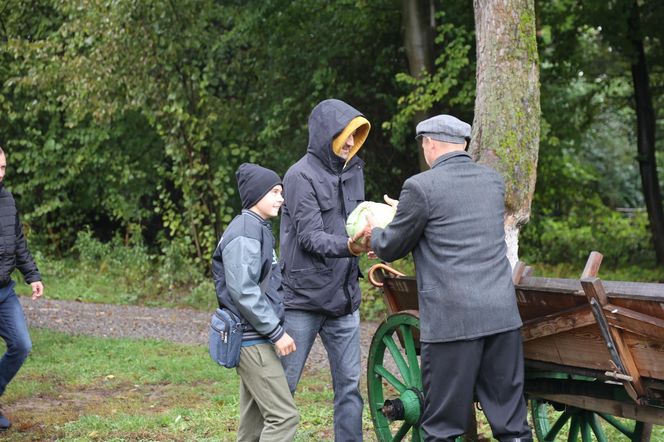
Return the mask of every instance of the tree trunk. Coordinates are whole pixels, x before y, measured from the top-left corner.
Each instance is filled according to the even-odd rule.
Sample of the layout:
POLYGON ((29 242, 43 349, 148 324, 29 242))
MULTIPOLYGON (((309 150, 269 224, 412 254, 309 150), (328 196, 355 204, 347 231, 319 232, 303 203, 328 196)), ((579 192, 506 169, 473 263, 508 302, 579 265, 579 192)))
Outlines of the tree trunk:
POLYGON ((471 144, 469 151, 476 160, 489 166, 500 172, 505 180, 505 226, 508 257, 513 267, 518 259, 518 234, 521 227, 529 220, 531 203, 535 187, 540 127, 539 78, 537 45, 536 40, 534 0, 474 0, 475 22, 477 45, 477 91, 471 144))
POLYGON ((638 4, 635 0, 633 4, 631 17, 629 19, 629 31, 635 51, 635 57, 631 66, 635 98, 635 107, 637 118, 637 140, 638 158, 644 197, 647 209, 653 242, 655 248, 657 264, 664 265, 664 214, 662 204, 662 198, 658 178, 655 155, 655 125, 656 120, 649 83, 649 75, 647 67, 642 37, 638 4))
MULTIPOLYGON (((434 68, 433 45, 435 28, 433 0, 426 1, 418 0, 404 0, 403 7, 405 48, 408 61, 410 74, 416 78, 420 78, 424 72, 432 73, 434 68)), ((430 116, 427 112, 421 111, 413 114, 413 121, 415 125, 430 116)), ((426 170, 428 168, 421 149, 419 149, 419 160, 420 170, 426 170)))

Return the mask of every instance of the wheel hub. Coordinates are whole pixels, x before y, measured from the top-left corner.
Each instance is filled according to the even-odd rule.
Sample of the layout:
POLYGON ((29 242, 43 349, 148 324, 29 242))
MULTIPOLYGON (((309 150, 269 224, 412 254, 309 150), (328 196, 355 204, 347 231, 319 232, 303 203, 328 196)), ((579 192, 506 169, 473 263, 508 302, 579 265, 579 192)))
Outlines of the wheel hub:
POLYGON ((423 405, 423 398, 421 392, 412 388, 403 391, 399 398, 391 400, 386 400, 380 412, 390 421, 403 420, 410 424, 416 424, 419 422, 423 405))

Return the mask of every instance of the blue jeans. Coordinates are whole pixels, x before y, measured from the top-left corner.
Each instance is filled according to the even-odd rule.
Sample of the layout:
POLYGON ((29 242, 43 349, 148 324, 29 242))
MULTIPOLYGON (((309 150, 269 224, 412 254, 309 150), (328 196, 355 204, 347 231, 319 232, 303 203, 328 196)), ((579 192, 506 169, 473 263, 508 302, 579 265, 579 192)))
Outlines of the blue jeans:
POLYGON ((322 314, 299 310, 286 310, 284 328, 296 343, 296 351, 281 359, 290 390, 294 394, 305 364, 317 334, 320 336, 327 353, 331 371, 334 393, 334 425, 335 441, 347 442, 362 441, 362 422, 363 402, 359 387, 361 371, 360 328, 359 311, 340 317, 329 317, 322 314))
POLYGON ((12 281, 9 285, 0 289, 0 335, 5 341, 7 346, 7 350, 0 361, 0 395, 3 394, 7 386, 20 369, 31 350, 32 344, 28 331, 27 325, 22 307, 14 290, 15 283, 12 281))

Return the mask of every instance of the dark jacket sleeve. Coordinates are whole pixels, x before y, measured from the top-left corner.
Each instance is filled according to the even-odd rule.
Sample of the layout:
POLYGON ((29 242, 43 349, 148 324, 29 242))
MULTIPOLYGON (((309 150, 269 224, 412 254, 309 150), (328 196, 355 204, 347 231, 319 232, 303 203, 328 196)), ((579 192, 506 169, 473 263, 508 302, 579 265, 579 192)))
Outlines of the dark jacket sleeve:
POLYGON ((29 251, 27 246, 27 242, 25 238, 20 220, 17 211, 15 228, 16 234, 16 266, 23 275, 28 284, 38 281, 41 281, 41 276, 32 256, 29 251))
POLYGON ((405 183, 400 195, 396 213, 394 219, 384 228, 376 228, 372 229, 371 243, 374 253, 383 260, 390 262, 404 257, 414 249, 419 242, 429 218, 429 206, 426 194, 417 182, 409 179, 405 183))
POLYGON ((322 217, 321 208, 312 185, 307 178, 299 174, 294 174, 284 185, 284 197, 289 209, 296 234, 298 245, 303 249, 312 254, 324 257, 353 257, 348 248, 348 236, 331 234, 325 231, 322 217))

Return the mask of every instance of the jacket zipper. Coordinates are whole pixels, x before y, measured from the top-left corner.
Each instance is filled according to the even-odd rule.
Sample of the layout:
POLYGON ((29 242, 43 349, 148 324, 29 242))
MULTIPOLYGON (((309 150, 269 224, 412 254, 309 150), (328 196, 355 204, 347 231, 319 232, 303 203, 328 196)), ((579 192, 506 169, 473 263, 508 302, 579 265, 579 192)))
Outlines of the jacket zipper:
MULTIPOLYGON (((346 310, 347 314, 352 313, 352 299, 348 289, 349 280, 354 258, 348 257, 347 259, 348 263, 346 273, 344 280, 343 287, 344 294, 346 298, 346 310)), ((343 168, 338 177, 338 183, 339 191, 341 198, 342 209, 344 218, 348 218, 345 202, 345 196, 343 190, 342 184, 342 180, 343 168)))

